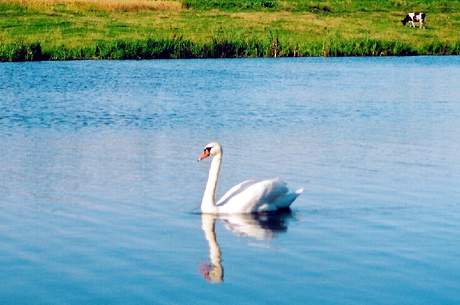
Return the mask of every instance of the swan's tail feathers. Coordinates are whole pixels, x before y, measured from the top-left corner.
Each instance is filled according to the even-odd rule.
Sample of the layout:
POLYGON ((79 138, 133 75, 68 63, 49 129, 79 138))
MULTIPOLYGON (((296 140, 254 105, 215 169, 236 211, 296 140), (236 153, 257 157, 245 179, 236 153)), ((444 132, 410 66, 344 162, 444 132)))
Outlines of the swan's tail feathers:
POLYGON ((281 209, 288 208, 296 199, 303 191, 303 188, 301 188, 295 191, 289 191, 285 194, 284 195, 279 197, 274 203, 277 208, 277 209, 281 209))

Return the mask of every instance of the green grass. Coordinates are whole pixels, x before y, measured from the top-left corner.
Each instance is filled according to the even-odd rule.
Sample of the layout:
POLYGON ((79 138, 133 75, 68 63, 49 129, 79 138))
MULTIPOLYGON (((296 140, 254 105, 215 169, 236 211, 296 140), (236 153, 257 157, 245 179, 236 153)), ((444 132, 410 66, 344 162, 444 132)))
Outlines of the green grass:
POLYGON ((229 11, 253 10, 270 9, 275 10, 278 6, 278 1, 274 0, 209 0, 205 1, 201 0, 183 0, 183 6, 188 9, 206 10, 213 9, 217 9, 229 11))
POLYGON ((326 0, 320 1, 316 0, 312 1, 306 0, 183 0, 184 7, 200 10, 218 9, 228 11, 250 11, 267 10, 278 11, 282 10, 289 11, 305 12, 328 13, 347 13, 360 11, 363 12, 380 12, 396 10, 412 11, 417 10, 435 12, 451 12, 459 9, 460 5, 458 1, 440 0, 415 0, 413 1, 401 0, 326 0))
POLYGON ((75 3, 43 0, 29 4, 15 0, 0 0, 0 61, 91 59, 201 58, 214 57, 323 56, 441 55, 460 54, 460 1, 426 0, 407 1, 403 0, 376 1, 358 0, 354 1, 252 0, 186 0, 170 9, 113 9, 112 0, 107 0, 97 7, 75 3), (404 27, 399 21, 407 11, 421 10, 427 13, 427 26, 423 29, 404 27))

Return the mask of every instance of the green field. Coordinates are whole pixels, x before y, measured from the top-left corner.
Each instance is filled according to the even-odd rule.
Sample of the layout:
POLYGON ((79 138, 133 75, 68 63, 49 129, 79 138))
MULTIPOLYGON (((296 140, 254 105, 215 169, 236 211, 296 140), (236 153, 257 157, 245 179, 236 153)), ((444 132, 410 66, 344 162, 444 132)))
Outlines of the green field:
POLYGON ((290 56, 348 56, 415 55, 432 54, 437 55, 460 54, 460 1, 430 0, 409 1, 403 0, 374 1, 358 0, 334 1, 270 0, 187 0, 178 1, 138 0, 0 0, 0 61, 40 60, 176 58, 290 56), (424 11, 427 15, 427 23, 424 29, 405 27, 399 21, 408 11, 424 11))

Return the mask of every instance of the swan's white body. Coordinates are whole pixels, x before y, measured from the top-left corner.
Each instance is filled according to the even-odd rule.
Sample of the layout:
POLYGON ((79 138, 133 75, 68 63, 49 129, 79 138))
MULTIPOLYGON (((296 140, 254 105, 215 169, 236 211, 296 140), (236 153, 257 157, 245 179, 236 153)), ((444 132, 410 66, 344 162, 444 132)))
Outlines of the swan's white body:
POLYGON ((220 214, 253 213, 264 212, 273 212, 282 209, 288 208, 292 203, 303 191, 303 189, 293 191, 288 188, 286 183, 277 178, 259 181, 247 180, 233 187, 216 203, 215 198, 216 188, 221 166, 223 152, 219 143, 209 143, 206 147, 199 159, 203 159, 209 156, 213 156, 209 172, 209 175, 201 205, 201 213, 220 214))

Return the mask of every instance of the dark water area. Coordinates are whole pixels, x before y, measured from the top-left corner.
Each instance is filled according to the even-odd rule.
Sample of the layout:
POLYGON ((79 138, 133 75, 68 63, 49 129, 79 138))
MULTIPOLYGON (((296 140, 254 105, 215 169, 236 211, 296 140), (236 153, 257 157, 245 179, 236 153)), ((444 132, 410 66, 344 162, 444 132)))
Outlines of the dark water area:
POLYGON ((460 57, 392 57, 386 58, 238 59, 225 60, 104 61, 3 63, 0 67, 0 304, 355 304, 458 304, 460 300, 460 119, 460 57), (210 162, 195 162, 205 144, 216 139, 223 145, 225 153, 218 194, 249 178, 261 179, 279 176, 295 188, 306 188, 287 214, 215 217, 197 214, 210 162))

